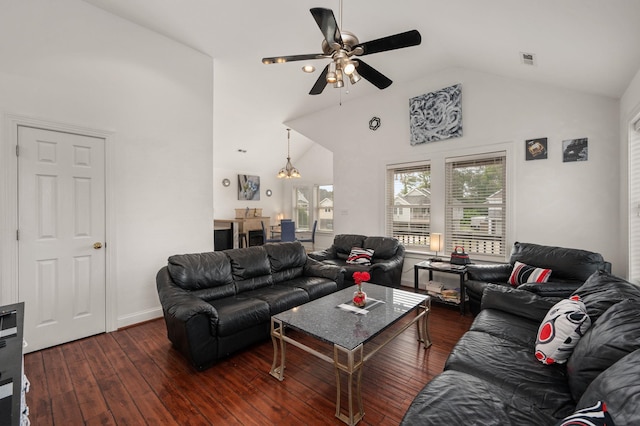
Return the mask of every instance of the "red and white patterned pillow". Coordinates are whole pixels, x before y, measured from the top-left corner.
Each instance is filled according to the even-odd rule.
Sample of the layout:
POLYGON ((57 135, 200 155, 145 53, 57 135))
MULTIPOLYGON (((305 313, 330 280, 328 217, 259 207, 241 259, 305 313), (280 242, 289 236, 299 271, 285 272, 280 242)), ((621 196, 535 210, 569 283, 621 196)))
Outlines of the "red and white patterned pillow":
POLYGON ((535 348, 535 357, 544 364, 565 363, 568 359, 579 340, 589 328, 591 324, 591 320, 587 314, 585 306, 578 296, 574 295, 555 304, 549 311, 543 320, 538 330, 535 348))
POLYGON ((374 249, 369 249, 354 247, 351 250, 346 262, 350 264, 366 265, 370 265, 374 253, 374 249))
POLYGON ((549 269, 539 268, 516 261, 508 282, 514 287, 516 287, 524 283, 542 283, 547 282, 553 270, 549 269))

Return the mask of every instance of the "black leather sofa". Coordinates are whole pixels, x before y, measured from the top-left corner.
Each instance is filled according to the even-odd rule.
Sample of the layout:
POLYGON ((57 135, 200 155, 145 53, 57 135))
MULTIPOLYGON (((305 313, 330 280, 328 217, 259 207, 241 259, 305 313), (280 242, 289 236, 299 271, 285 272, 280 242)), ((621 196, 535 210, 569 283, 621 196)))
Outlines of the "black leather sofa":
POLYGON ((404 246, 395 238, 376 236, 368 236, 353 234, 340 234, 335 236, 332 246, 324 250, 309 253, 309 257, 327 264, 336 265, 345 268, 345 285, 353 284, 353 273, 359 271, 368 271, 371 276, 370 282, 391 287, 400 287, 405 250, 404 246), (374 250, 370 265, 349 264, 347 260, 353 247, 374 250))
POLYGON ((168 258, 168 265, 160 269, 156 278, 157 288, 166 324, 168 337, 175 348, 185 356, 197 370, 204 370, 218 360, 259 341, 267 339, 270 334, 270 319, 273 315, 334 292, 342 285, 344 272, 340 267, 323 264, 307 257, 304 247, 298 242, 283 242, 215 252, 175 255, 168 258))
MULTIPOLYGON (((542 320, 554 302, 530 292, 493 285, 487 286, 482 302, 482 310, 476 317, 469 330, 455 345, 445 364, 444 372, 432 379, 415 397, 402 421, 401 425, 554 425, 577 410, 592 406, 602 400, 616 425, 640 425, 640 302, 640 287, 605 272, 595 272, 575 293, 581 297, 592 323, 577 344, 566 363, 546 365, 538 361, 534 355, 537 332, 542 320)), ((575 422, 574 425, 591 424, 575 422)))
POLYGON ((467 280, 465 284, 466 293, 469 299, 469 305, 472 312, 476 313, 480 310, 482 294, 488 283, 498 284, 511 287, 508 281, 516 261, 539 268, 551 269, 552 271, 547 283, 528 283, 520 284, 517 288, 533 292, 542 296, 561 298, 567 297, 583 284, 590 275, 599 270, 611 272, 611 264, 603 259, 601 254, 585 250, 550 246, 527 243, 515 242, 512 248, 509 263, 499 264, 471 264, 467 266, 467 280))

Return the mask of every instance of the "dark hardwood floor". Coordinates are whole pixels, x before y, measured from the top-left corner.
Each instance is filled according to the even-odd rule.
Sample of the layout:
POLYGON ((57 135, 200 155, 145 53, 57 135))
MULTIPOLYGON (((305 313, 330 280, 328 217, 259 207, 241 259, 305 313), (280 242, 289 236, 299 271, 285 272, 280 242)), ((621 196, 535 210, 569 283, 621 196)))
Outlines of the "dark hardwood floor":
MULTIPOLYGON (((27 396, 31 425, 178 425, 261 425, 344 424, 335 417, 335 374, 331 365, 293 346, 288 347, 286 377, 282 383, 269 375, 273 354, 271 339, 247 349, 203 372, 197 372, 173 349, 167 338, 163 319, 158 319, 111 333, 96 336, 25 355, 25 372, 31 383, 31 389, 27 396)), ((430 317, 430 332, 433 344, 427 351, 417 344, 417 328, 411 327, 371 358, 364 368, 363 395, 365 415, 361 425, 397 425, 416 394, 431 378, 441 372, 450 350, 472 321, 471 314, 461 317, 458 310, 434 305, 430 317)), ((311 338, 297 334, 307 344, 315 344, 311 338)))

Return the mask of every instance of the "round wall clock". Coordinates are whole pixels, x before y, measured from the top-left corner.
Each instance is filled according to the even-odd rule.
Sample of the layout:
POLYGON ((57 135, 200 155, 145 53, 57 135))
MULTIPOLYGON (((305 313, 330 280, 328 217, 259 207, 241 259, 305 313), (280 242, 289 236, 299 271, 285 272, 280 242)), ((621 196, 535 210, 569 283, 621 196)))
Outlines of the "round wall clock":
POLYGON ((369 126, 370 130, 375 131, 381 126, 381 119, 378 117, 373 117, 369 122, 369 126))

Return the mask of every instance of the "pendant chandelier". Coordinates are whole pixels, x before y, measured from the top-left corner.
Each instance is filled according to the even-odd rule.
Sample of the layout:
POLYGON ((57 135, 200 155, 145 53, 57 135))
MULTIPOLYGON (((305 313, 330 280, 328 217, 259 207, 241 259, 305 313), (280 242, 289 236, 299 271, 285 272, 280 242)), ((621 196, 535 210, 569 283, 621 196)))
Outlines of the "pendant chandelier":
POLYGON ((277 177, 280 178, 284 178, 288 179, 293 178, 300 178, 301 176, 299 172, 292 164, 290 160, 290 128, 287 129, 288 135, 288 143, 287 158, 287 162, 285 166, 278 172, 277 177))

